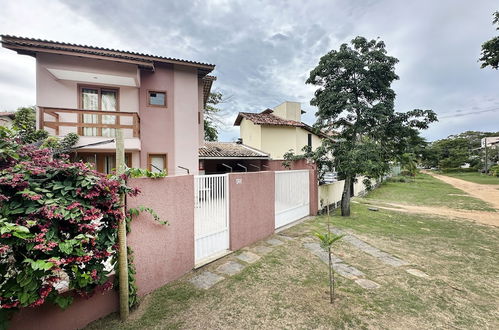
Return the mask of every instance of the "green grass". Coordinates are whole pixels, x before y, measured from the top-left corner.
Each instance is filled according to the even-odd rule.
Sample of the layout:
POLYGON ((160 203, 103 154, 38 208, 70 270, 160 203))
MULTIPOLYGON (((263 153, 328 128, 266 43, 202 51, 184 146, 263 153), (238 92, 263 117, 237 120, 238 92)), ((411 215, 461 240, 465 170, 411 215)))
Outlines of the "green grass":
POLYGON ((466 193, 426 174, 418 174, 415 178, 413 182, 397 182, 387 181, 378 188, 371 192, 366 198, 366 200, 374 200, 383 202, 404 204, 403 203, 426 206, 444 206, 459 209, 494 211, 490 205, 479 199, 466 195, 466 193))
POLYGON ((459 173, 442 173, 442 175, 444 175, 456 178, 475 183, 482 184, 486 184, 499 185, 499 177, 496 177, 476 172, 463 172, 459 173))
MULTIPOLYGON (((87 329, 280 329, 285 328, 308 329, 369 329, 373 328, 428 329, 434 328, 483 329, 499 328, 498 307, 499 288, 496 278, 499 273, 499 228, 479 225, 469 221, 404 213, 380 209, 377 213, 369 210, 366 204, 352 204, 352 217, 341 218, 337 209, 331 218, 333 226, 353 234, 375 247, 409 262, 410 266, 396 267, 388 266, 341 239, 333 248, 334 254, 365 273, 365 277, 381 285, 377 290, 364 290, 351 280, 337 276, 337 300, 332 307, 328 301, 327 265, 304 248, 302 239, 314 240, 313 231, 325 231, 328 217, 319 216, 291 228, 282 233, 295 239, 278 247, 255 263, 246 267, 242 272, 223 281, 206 291, 194 288, 186 281, 192 274, 154 291, 142 306, 142 312, 134 316, 126 323, 121 323, 116 313, 91 324, 87 329), (428 274, 430 279, 422 279, 406 273, 407 268, 416 268, 428 274)), ((411 192, 411 185, 440 192, 449 190, 426 176, 419 176, 415 183, 388 183, 372 194, 385 199, 407 191, 405 202, 413 204, 424 203, 426 199, 420 192, 411 192)), ((215 268, 235 255, 231 255, 201 269, 216 272, 215 268)), ((440 193, 429 192, 437 200, 440 193)), ((442 200, 438 205, 446 205, 442 200)))

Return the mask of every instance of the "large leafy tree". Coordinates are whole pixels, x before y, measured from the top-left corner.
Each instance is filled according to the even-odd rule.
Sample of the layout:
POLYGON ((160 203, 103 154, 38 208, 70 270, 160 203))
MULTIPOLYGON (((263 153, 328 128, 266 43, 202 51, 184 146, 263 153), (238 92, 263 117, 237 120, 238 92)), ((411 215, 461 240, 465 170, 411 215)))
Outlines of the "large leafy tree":
MULTIPOLYGON (((492 67, 494 69, 498 69, 499 65, 499 35, 482 44, 482 49, 481 56, 479 60, 482 63, 480 68, 484 68, 488 66, 492 67)), ((497 24, 496 30, 499 30, 499 11, 496 11, 493 15, 493 24, 497 24)))
POLYGON ((340 175, 345 181, 341 204, 341 212, 343 216, 350 216, 351 183, 361 174, 369 178, 378 178, 389 171, 389 162, 397 160, 412 146, 419 136, 418 130, 427 128, 430 123, 437 120, 435 113, 430 110, 414 110, 404 113, 394 112, 395 93, 391 88, 391 83, 398 78, 395 71, 396 58, 388 56, 383 41, 377 40, 368 40, 363 37, 356 37, 350 44, 342 44, 338 50, 332 50, 321 58, 318 66, 311 71, 306 83, 318 86, 310 105, 318 106, 316 127, 323 130, 333 130, 337 132, 334 140, 327 139, 323 140, 323 147, 334 155, 333 162, 340 175))
POLYGON ((218 141, 218 126, 221 121, 219 115, 222 110, 216 106, 223 102, 223 96, 221 92, 212 92, 209 96, 207 102, 204 112, 204 141, 218 141))

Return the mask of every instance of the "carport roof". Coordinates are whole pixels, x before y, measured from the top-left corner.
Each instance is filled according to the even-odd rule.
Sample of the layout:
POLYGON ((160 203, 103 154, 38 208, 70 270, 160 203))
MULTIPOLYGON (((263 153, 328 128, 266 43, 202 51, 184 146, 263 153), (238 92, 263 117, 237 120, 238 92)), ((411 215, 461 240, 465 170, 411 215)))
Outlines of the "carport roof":
POLYGON ((254 148, 248 146, 241 143, 231 142, 213 142, 205 141, 203 147, 199 148, 199 159, 270 159, 269 154, 254 148))

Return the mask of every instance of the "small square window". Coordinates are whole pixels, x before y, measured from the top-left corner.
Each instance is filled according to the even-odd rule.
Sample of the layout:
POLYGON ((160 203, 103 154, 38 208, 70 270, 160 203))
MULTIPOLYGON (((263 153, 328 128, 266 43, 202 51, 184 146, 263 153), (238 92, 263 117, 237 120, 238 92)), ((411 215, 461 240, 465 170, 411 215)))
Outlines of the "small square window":
POLYGON ((150 106, 166 107, 167 103, 166 94, 166 92, 153 91, 149 91, 149 101, 148 101, 150 106))

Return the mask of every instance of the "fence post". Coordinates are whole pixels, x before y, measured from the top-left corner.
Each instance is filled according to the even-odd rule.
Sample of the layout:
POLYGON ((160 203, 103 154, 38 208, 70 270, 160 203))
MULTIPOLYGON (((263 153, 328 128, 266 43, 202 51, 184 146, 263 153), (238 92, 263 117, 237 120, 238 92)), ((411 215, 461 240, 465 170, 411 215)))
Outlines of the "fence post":
MULTIPOLYGON (((119 283, 120 317, 122 321, 126 321, 129 314, 129 294, 128 271, 128 259, 127 254, 125 209, 124 204, 125 197, 122 193, 120 197, 120 202, 122 206, 121 212, 123 216, 118 225, 118 237, 119 249, 118 253, 119 271, 119 283)), ((118 175, 123 174, 125 170, 124 142, 122 129, 118 128, 116 131, 116 170, 118 175)))

